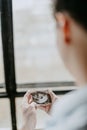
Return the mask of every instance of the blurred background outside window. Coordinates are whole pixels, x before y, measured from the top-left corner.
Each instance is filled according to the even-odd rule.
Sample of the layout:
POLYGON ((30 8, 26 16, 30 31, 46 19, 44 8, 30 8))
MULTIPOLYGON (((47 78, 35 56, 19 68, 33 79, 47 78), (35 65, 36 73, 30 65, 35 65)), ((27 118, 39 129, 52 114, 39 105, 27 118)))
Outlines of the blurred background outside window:
POLYGON ((70 81, 73 79, 72 78, 68 73, 63 64, 58 53, 56 43, 56 32, 55 21, 53 18, 52 13, 52 5, 51 0, 17 0, 13 0, 13 8, 14 32, 14 39, 16 66, 16 75, 17 83, 36 82, 45 82, 64 81, 70 81))

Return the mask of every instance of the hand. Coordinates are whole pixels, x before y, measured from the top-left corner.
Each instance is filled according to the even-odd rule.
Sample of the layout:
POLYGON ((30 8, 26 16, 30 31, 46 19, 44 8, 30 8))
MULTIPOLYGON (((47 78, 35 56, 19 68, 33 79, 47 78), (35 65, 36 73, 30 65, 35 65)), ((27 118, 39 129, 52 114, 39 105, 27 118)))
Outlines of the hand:
POLYGON ((30 91, 28 91, 24 96, 22 103, 22 107, 23 119, 23 123, 24 123, 22 127, 22 130, 34 130, 36 126, 36 104, 37 103, 33 102, 32 97, 30 93, 30 91))
POLYGON ((52 107, 52 106, 54 103, 58 98, 51 90, 46 90, 45 92, 49 94, 51 98, 52 103, 49 103, 45 105, 46 104, 41 104, 36 107, 38 108, 45 111, 45 112, 49 113, 52 107))

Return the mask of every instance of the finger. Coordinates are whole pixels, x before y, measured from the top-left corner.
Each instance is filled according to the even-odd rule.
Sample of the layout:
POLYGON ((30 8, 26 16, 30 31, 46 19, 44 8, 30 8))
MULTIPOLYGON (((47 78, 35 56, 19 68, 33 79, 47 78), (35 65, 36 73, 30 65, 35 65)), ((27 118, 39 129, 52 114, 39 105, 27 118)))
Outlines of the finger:
POLYGON ((34 112, 36 108, 37 109, 36 103, 34 102, 33 102, 30 104, 25 103, 22 105, 22 109, 24 113, 28 111, 31 113, 33 110, 34 112))
POLYGON ((31 91, 29 89, 24 96, 24 97, 28 97, 30 95, 31 91))
POLYGON ((46 109, 50 109, 51 105, 52 104, 49 104, 45 105, 38 105, 37 108, 40 109, 47 111, 46 110, 46 109))
POLYGON ((51 89, 48 89, 47 92, 52 95, 55 95, 51 89))
POLYGON ((50 109, 50 106, 47 106, 45 110, 47 113, 50 109))
POLYGON ((30 94, 29 91, 24 95, 22 102, 22 107, 25 109, 27 109, 29 104, 28 102, 30 100, 28 99, 30 95, 28 94, 30 94))
POLYGON ((51 89, 47 89, 46 91, 45 89, 45 92, 51 95, 55 95, 51 89))
POLYGON ((24 96, 23 101, 23 102, 27 104, 27 103, 31 103, 33 99, 32 98, 31 92, 33 91, 28 90, 24 96))
POLYGON ((33 101, 30 105, 33 107, 37 106, 38 105, 34 102, 33 101))
POLYGON ((28 118, 30 114, 35 114, 36 112, 36 108, 35 107, 36 105, 33 101, 32 103, 28 105, 27 110, 24 106, 24 109, 23 114, 27 117, 28 115, 28 118))
POLYGON ((34 102, 33 102, 29 105, 29 109, 33 111, 35 111, 37 108, 37 104, 34 102))
POLYGON ((41 107, 43 106, 38 106, 37 109, 40 109, 45 111, 46 107, 46 106, 41 107))
POLYGON ((50 110, 50 106, 48 106, 40 107, 42 106, 38 107, 38 109, 40 109, 46 112, 48 112, 50 110))
POLYGON ((56 94, 51 90, 49 88, 48 92, 52 98, 56 98, 57 96, 58 95, 54 95, 56 94))

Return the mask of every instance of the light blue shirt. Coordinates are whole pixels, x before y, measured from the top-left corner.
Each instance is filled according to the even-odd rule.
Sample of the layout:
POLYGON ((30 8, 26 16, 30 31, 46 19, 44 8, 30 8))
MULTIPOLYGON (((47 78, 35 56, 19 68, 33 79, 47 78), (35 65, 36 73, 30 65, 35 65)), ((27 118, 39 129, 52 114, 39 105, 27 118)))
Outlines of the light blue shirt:
POLYGON ((78 90, 71 92, 64 96, 63 97, 63 98, 59 100, 61 101, 56 101, 54 105, 53 104, 52 112, 51 110, 52 115, 51 119, 47 121, 46 125, 45 130, 87 130, 87 87, 83 87, 85 88, 82 88, 78 90))

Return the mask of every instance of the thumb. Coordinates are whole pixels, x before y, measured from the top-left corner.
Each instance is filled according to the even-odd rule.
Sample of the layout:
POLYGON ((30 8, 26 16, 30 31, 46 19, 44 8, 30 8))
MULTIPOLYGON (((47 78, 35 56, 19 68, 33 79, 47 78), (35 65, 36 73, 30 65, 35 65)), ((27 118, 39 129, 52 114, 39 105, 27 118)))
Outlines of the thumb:
POLYGON ((35 111, 37 108, 37 104, 35 102, 31 102, 33 103, 29 104, 29 110, 32 111, 30 110, 35 111))

